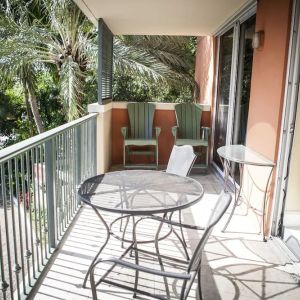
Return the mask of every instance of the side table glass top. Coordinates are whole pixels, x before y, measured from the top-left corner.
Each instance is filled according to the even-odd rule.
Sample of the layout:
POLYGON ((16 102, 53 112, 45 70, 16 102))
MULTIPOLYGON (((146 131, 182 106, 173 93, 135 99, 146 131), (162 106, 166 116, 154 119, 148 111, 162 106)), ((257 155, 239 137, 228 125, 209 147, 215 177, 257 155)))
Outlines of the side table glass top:
POLYGON ((158 171, 140 170, 127 170, 107 173, 90 178, 83 182, 78 192, 81 200, 101 210, 127 214, 151 214, 167 212, 178 210, 188 207, 199 201, 203 195, 203 188, 201 184, 192 178, 179 176, 158 171))
POLYGON ((273 167, 274 163, 260 154, 256 152, 250 148, 243 145, 227 145, 229 146, 224 146, 217 149, 219 156, 225 159, 233 162, 251 165, 262 166, 266 166, 273 167))

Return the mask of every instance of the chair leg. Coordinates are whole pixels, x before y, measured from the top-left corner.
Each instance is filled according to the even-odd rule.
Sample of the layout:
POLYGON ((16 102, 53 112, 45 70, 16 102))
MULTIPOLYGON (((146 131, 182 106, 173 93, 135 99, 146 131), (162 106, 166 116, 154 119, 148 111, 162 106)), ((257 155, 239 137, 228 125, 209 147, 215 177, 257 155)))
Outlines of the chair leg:
POLYGON ((206 166, 208 169, 209 161, 209 147, 206 147, 206 166))
POLYGON ((203 299, 202 295, 201 282, 201 268, 199 268, 197 275, 198 282, 198 286, 199 300, 202 300, 203 299))
MULTIPOLYGON (((183 229, 181 225, 180 227, 180 228, 183 244, 184 242, 185 247, 187 247, 187 243, 186 242, 183 230, 183 229)), ((182 225, 182 212, 183 211, 179 210, 179 220, 180 226, 181 224, 182 225)))
POLYGON ((124 142, 123 151, 123 166, 125 169, 126 161, 126 147, 124 142))
POLYGON ((156 153, 156 167, 158 170, 158 144, 156 147, 155 155, 156 153))

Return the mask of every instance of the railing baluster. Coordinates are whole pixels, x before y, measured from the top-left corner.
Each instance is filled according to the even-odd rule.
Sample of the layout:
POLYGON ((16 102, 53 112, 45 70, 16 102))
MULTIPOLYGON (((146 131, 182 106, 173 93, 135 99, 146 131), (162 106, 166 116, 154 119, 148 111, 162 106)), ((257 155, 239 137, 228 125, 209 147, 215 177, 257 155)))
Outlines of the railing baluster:
POLYGON ((0 225, 0 265, 1 283, 1 287, 3 298, 4 299, 6 299, 6 293, 7 289, 9 286, 7 282, 6 283, 6 278, 4 268, 4 263, 5 265, 3 251, 2 236, 2 232, 1 223, 0 225))
POLYGON ((17 157, 14 159, 15 163, 15 168, 16 188, 17 208, 18 214, 18 218, 19 236, 20 248, 21 268, 22 275, 23 293, 27 294, 26 286, 26 282, 25 275, 26 277, 25 270, 24 251, 23 238, 23 234, 21 212, 20 186, 19 167, 20 159, 21 158, 17 157))
POLYGON ((41 220, 42 216, 41 209, 41 195, 40 190, 41 192, 40 173, 40 154, 39 147, 37 147, 35 148, 36 160, 36 164, 37 174, 36 178, 37 186, 37 195, 38 207, 37 205, 38 211, 38 228, 39 236, 38 238, 40 249, 39 248, 40 253, 41 263, 42 267, 44 265, 43 250, 43 246, 42 229, 41 220))
POLYGON ((37 269, 39 273, 41 271, 41 267, 39 251, 39 245, 40 243, 38 231, 38 227, 37 202, 37 197, 38 187, 36 187, 37 166, 36 161, 36 157, 34 149, 30 149, 31 160, 32 180, 33 196, 33 200, 34 220, 34 228, 36 240, 35 248, 36 250, 36 255, 37 269))
MULTIPOLYGON (((3 204, 4 212, 4 218, 5 240, 7 255, 8 272, 9 280, 8 278, 9 283, 5 280, 5 276, 3 273, 2 285, 2 289, 6 292, 7 288, 9 288, 10 289, 11 297, 13 297, 13 285, 12 276, 11 263, 10 248, 9 229, 8 222, 7 205, 6 184, 5 175, 4 164, 0 164, 1 184, 1 191, 3 204)), ((2 260, 4 260, 3 253, 3 249, 1 249, 1 254, 2 260)), ((1 237, 1 246, 2 244, 2 239, 1 237)))
POLYGON ((75 211, 75 191, 76 191, 74 179, 74 169, 75 165, 74 148, 74 129, 73 127, 70 131, 71 150, 70 160, 71 172, 71 177, 70 175, 71 181, 71 214, 73 218, 75 211))
MULTIPOLYGON (((71 218, 71 212, 70 189, 70 151, 70 143, 68 143, 68 147, 66 149, 66 174, 67 192, 67 196, 66 200, 67 204, 67 223, 68 225, 71 218)), ((65 140, 70 141, 70 132, 69 129, 66 133, 67 139, 65 140)))
MULTIPOLYGON (((4 207, 5 230, 6 236, 7 259, 8 266, 10 294, 11 299, 14 299, 13 281, 12 270, 12 260, 11 256, 10 239, 10 228, 8 216, 8 203, 9 201, 7 197, 7 181, 5 177, 6 173, 4 169, 4 166, 6 165, 7 169, 8 167, 8 163, 5 164, 1 166, 1 176, 3 180, 2 185, 2 195, 4 207)), ((10 175, 8 172, 7 176, 7 180, 8 179, 10 175)))
POLYGON ((47 242, 47 234, 48 230, 46 222, 46 217, 47 217, 46 213, 47 211, 45 203, 45 189, 46 187, 44 170, 45 166, 45 156, 44 145, 42 144, 40 148, 40 153, 41 173, 41 183, 42 199, 43 219, 43 228, 42 232, 45 244, 44 250, 44 254, 46 259, 48 258, 48 251, 50 252, 50 245, 48 240, 47 242), (48 244, 48 249, 47 248, 46 244, 47 246, 48 244))
POLYGON ((59 192, 60 185, 59 172, 59 145, 60 147, 59 140, 59 136, 55 137, 56 150, 55 155, 55 160, 53 163, 55 167, 55 180, 56 184, 55 187, 56 211, 56 238, 57 242, 59 240, 60 230, 60 213, 59 209, 60 209, 58 204, 59 198, 60 193, 59 192))
POLYGON ((93 159, 93 175, 96 175, 97 173, 97 138, 98 140, 97 133, 97 119, 93 119, 89 122, 92 122, 93 126, 93 136, 92 134, 91 139, 93 142, 93 147, 92 147, 94 152, 93 159))
MULTIPOLYGON (((33 232, 32 223, 33 225, 32 216, 32 209, 31 192, 31 188, 30 169, 29 156, 29 152, 27 151, 25 155, 26 175, 27 185, 27 189, 28 201, 26 204, 28 207, 29 212, 30 232, 31 251, 32 259, 32 264, 33 278, 37 278, 36 274, 35 257, 35 253, 33 236, 33 232)), ((35 241, 36 243, 36 239, 35 237, 35 241)))
POLYGON ((67 205, 67 191, 66 174, 66 164, 67 166, 66 159, 66 150, 67 146, 66 141, 66 132, 64 132, 63 137, 63 179, 64 195, 63 199, 64 215, 64 231, 67 226, 67 212, 68 214, 67 205))
POLYGON ((49 247, 56 248, 56 238, 55 211, 56 209, 55 204, 56 200, 55 199, 55 171, 54 167, 55 155, 55 141, 56 140, 52 139, 46 142, 45 162, 46 174, 46 184, 47 204, 48 212, 47 210, 48 237, 49 247))
POLYGON ((25 231, 24 235, 25 237, 25 252, 27 271, 28 284, 31 286, 31 281, 30 262, 31 252, 29 248, 28 233, 27 210, 26 195, 25 182, 25 178, 24 159, 24 154, 22 154, 21 157, 21 191, 23 206, 24 229, 25 231))
POLYGON ((8 160, 8 171, 10 198, 11 211, 12 223, 13 240, 14 256, 14 270, 16 279, 16 283, 18 299, 20 299, 21 295, 20 290, 20 284, 19 275, 21 268, 20 264, 19 266, 18 249, 17 239, 16 228, 15 214, 14 205, 15 207, 14 198, 14 190, 12 180, 13 182, 12 162, 12 160, 8 160))
POLYGON ((63 183, 63 166, 62 168, 63 160, 63 145, 62 140, 63 142, 63 137, 61 134, 59 137, 60 140, 59 145, 60 152, 59 161, 59 179, 60 177, 59 183, 60 181, 59 190, 59 200, 60 218, 60 235, 62 235, 63 230, 64 212, 64 203, 63 188, 64 190, 63 183))

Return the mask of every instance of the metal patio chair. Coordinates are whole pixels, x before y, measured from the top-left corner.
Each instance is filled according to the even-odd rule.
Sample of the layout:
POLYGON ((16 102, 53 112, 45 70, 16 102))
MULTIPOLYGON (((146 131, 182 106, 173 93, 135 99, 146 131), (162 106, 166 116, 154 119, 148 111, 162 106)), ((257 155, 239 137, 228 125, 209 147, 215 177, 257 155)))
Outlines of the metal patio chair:
MULTIPOLYGON (((193 147, 189 145, 178 146, 174 145, 168 162, 167 169, 164 171, 167 173, 173 174, 185 177, 189 175, 191 169, 197 156, 194 154, 193 147)), ((125 226, 123 232, 123 239, 124 239, 129 221, 130 216, 126 219, 125 226)), ((181 227, 181 233, 182 241, 186 246, 186 243, 182 228, 181 227)), ((181 224, 182 215, 180 210, 179 213, 179 221, 181 224)), ((122 231, 122 225, 123 223, 121 219, 120 227, 120 231, 122 231)), ((124 246, 124 242, 122 242, 122 247, 124 246)), ((189 258, 188 254, 187 253, 187 258, 189 258)))
MULTIPOLYGON (((168 173, 175 174, 181 176, 188 176, 190 172, 197 157, 194 152, 193 148, 191 145, 187 145, 179 146, 174 145, 169 159, 166 171, 168 173)), ((184 228, 180 227, 182 241, 186 247, 186 241, 184 236, 183 229, 184 228)), ((179 223, 182 224, 182 213, 180 209, 179 212, 179 223)), ((186 256, 189 260, 189 256, 187 252, 186 251, 186 256)))
POLYGON ((201 157, 202 153, 201 151, 204 147, 206 156, 205 160, 205 164, 195 164, 195 168, 208 168, 208 162, 209 144, 208 140, 210 133, 210 127, 201 127, 201 123, 202 111, 201 107, 197 104, 193 103, 182 103, 175 106, 176 117, 177 121, 177 126, 172 127, 172 133, 174 137, 174 144, 179 146, 184 145, 190 145, 198 149, 196 154, 201 157))
POLYGON ((127 106, 130 124, 130 132, 127 127, 122 127, 121 130, 124 139, 123 148, 123 162, 124 168, 134 168, 138 167, 149 168, 158 168, 158 138, 161 131, 161 127, 154 127, 154 133, 153 130, 153 124, 155 109, 155 104, 151 103, 129 103, 127 106), (145 164, 141 165, 135 164, 127 164, 127 157, 130 157, 130 155, 146 155, 155 157, 155 164, 145 164), (147 150, 131 150, 132 147, 143 147, 148 146, 153 149, 147 150))
MULTIPOLYGON (((124 260, 124 254, 119 258, 112 257, 100 259, 96 261, 91 270, 90 277, 93 299, 97 300, 97 286, 102 282, 104 282, 134 292, 134 296, 138 294, 149 296, 158 299, 170 299, 168 288, 167 277, 177 281, 182 280, 182 285, 179 298, 181 300, 186 300, 193 284, 197 276, 199 295, 200 299, 202 299, 201 283, 201 263, 203 250, 214 227, 219 221, 224 214, 230 204, 232 197, 228 192, 222 192, 218 199, 216 204, 211 213, 206 227, 202 228, 197 226, 182 224, 158 217, 147 217, 140 219, 153 219, 174 226, 178 226, 188 228, 190 229, 203 230, 203 233, 196 247, 190 260, 186 263, 185 272, 170 272, 147 267, 124 260), (152 294, 142 290, 138 289, 138 278, 139 272, 147 273, 154 275, 161 276, 165 279, 165 283, 167 298, 160 295, 152 294), (116 265, 122 266, 123 268, 135 270, 135 279, 134 288, 125 285, 120 282, 116 282, 106 279, 106 278, 116 265), (95 272, 96 268, 100 263, 112 264, 112 266, 108 272, 96 282, 95 279, 95 272)), ((139 250, 136 248, 136 244, 134 242, 127 250, 134 249, 136 258, 139 250)), ((163 257, 164 259, 173 260, 178 263, 178 259, 174 259, 164 256, 163 257)), ((158 254, 152 254, 157 256, 160 261, 162 256, 158 254)), ((136 228, 138 222, 134 223, 136 228)))
POLYGON ((195 154, 192 146, 191 145, 187 145, 179 146, 174 145, 169 159, 166 171, 168 173, 175 174, 181 176, 188 176, 197 156, 195 154))

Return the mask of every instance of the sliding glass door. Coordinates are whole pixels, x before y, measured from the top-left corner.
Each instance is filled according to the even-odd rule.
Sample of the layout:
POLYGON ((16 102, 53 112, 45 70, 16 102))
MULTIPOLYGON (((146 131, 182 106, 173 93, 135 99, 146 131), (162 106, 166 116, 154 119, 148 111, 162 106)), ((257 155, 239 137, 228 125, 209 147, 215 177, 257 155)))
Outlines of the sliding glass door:
POLYGON ((230 144, 245 144, 246 140, 248 115, 250 95, 253 55, 252 40, 255 29, 255 15, 240 24, 237 22, 234 26, 219 37, 219 54, 218 77, 217 95, 216 100, 214 124, 213 157, 213 162, 216 167, 222 170, 222 165, 217 153, 217 149, 222 146, 230 144))
POLYGON ((230 86, 231 78, 231 74, 233 51, 233 38, 234 32, 233 28, 227 32, 220 37, 219 42, 219 64, 218 85, 216 106, 215 123, 214 136, 214 140, 213 161, 217 164, 219 168, 222 168, 220 160, 216 150, 220 147, 226 145, 227 129, 228 124, 229 102, 230 86))
POLYGON ((234 112, 234 118, 233 133, 232 144, 245 144, 246 140, 247 126, 249 106, 250 97, 251 79, 252 72, 253 52, 252 43, 253 35, 255 31, 255 18, 253 17, 242 24, 240 30, 239 56, 238 67, 237 74, 238 72, 234 112))

